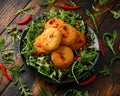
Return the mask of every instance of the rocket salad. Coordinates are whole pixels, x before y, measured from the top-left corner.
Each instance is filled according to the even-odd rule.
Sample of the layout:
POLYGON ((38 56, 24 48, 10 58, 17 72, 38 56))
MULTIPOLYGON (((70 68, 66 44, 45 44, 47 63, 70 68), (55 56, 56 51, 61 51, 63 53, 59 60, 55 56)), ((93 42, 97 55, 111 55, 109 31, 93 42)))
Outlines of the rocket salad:
POLYGON ((61 10, 58 12, 55 11, 54 8, 52 8, 49 13, 45 13, 45 14, 40 16, 40 18, 35 21, 31 22, 31 23, 27 28, 25 31, 25 32, 22 37, 20 47, 21 45, 21 54, 24 59, 23 59, 28 66, 34 68, 37 72, 38 73, 42 74, 42 76, 51 80, 55 82, 60 83, 65 80, 71 79, 76 81, 78 84, 78 77, 84 73, 91 69, 91 65, 93 67, 95 62, 96 56, 97 58, 99 49, 94 45, 95 41, 95 37, 93 32, 89 32, 86 22, 84 21, 80 15, 72 11, 69 11, 61 10), (74 53, 75 57, 73 63, 67 68, 62 69, 57 67, 52 63, 50 55, 41 54, 37 54, 35 49, 33 46, 34 39, 40 34, 41 34, 44 28, 44 24, 47 23, 45 22, 51 18, 55 18, 55 17, 63 20, 68 24, 69 24, 84 34, 86 38, 86 43, 83 49, 81 50, 75 50, 74 53))

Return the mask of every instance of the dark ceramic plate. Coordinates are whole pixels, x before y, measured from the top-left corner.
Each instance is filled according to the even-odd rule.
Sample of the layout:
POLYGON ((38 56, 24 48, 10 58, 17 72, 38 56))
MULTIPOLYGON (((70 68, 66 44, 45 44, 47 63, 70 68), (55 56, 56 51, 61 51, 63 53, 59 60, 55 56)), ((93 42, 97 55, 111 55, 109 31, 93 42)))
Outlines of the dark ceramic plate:
MULTIPOLYGON (((38 70, 32 67, 27 65, 26 63, 26 59, 21 53, 21 57, 25 65, 37 76, 41 78, 46 81, 53 83, 59 83, 55 81, 54 81, 51 79, 41 74, 37 71, 38 70)), ((99 51, 96 57, 93 62, 95 64, 93 65, 90 64, 88 67, 89 70, 84 72, 85 73, 83 73, 77 78, 78 80, 82 78, 89 72, 90 72, 95 65, 99 57, 99 51)), ((98 51, 99 49, 99 45, 97 36, 91 27, 88 25, 87 28, 88 31, 94 34, 95 39, 94 40, 94 45, 97 49, 98 51)), ((26 35, 27 31, 28 30, 25 30, 21 37, 20 44, 20 53, 22 51, 23 45, 23 40, 26 35)), ((60 83, 69 83, 75 81, 75 79, 69 78, 65 78, 61 80, 60 83)))

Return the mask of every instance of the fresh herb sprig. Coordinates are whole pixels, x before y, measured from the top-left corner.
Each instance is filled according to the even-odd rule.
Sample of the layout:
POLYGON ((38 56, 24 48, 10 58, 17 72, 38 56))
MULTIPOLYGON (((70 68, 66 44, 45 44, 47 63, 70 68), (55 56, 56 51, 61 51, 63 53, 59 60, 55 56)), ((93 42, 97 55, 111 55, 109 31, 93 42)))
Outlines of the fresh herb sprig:
POLYGON ((20 70, 20 66, 19 66, 16 64, 15 64, 11 66, 10 65, 9 69, 12 73, 13 81, 16 85, 17 84, 19 80, 20 70))
POLYGON ((20 81, 20 85, 19 90, 21 90, 21 95, 28 96, 33 96, 33 95, 27 87, 28 86, 24 85, 22 81, 20 81))
POLYGON ((98 2, 100 5, 104 5, 108 0, 94 0, 94 2, 98 2))
POLYGON ((0 38, 0 54, 2 58, 1 63, 12 63, 13 65, 14 61, 11 57, 11 53, 12 55, 14 53, 13 49, 5 49, 5 39, 1 37, 0 38))
POLYGON ((120 60, 120 56, 116 56, 112 57, 112 58, 110 62, 110 65, 112 65, 114 61, 115 63, 116 60, 120 60))
POLYGON ((16 27, 12 26, 8 26, 6 29, 7 33, 11 35, 13 43, 16 45, 16 41, 17 39, 20 40, 20 36, 19 31, 16 27))
POLYGON ((42 6, 46 6, 50 4, 55 2, 57 0, 46 0, 48 1, 40 2, 39 1, 39 5, 42 6))
POLYGON ((25 13, 27 13, 27 11, 31 10, 35 7, 34 6, 30 6, 22 9, 17 10, 16 14, 25 13))
POLYGON ((8 50, 3 50, 1 54, 2 58, 2 63, 6 63, 13 64, 16 62, 11 58, 11 56, 14 52, 13 49, 6 49, 8 50))
POLYGON ((63 95, 64 96, 68 96, 69 93, 71 93, 76 96, 90 96, 88 92, 89 91, 82 92, 78 90, 74 89, 70 89, 66 91, 63 95))
POLYGON ((3 48, 4 50, 5 41, 0 35, 0 53, 2 53, 3 48))
POLYGON ((110 74, 110 70, 109 66, 108 66, 104 64, 103 63, 101 71, 99 72, 105 76, 110 74))
POLYGON ((107 8, 104 10, 103 11, 96 7, 92 5, 92 8, 95 12, 93 15, 96 17, 101 15, 105 13, 111 9, 112 8, 107 8))
POLYGON ((94 15, 92 13, 91 14, 89 10, 86 10, 86 13, 92 20, 96 30, 96 33, 100 33, 99 32, 97 21, 94 15))
POLYGON ((76 6, 75 2, 72 0, 64 0, 65 3, 72 6, 76 6))
MULTIPOLYGON (((70 89, 66 91, 63 95, 63 96, 67 96, 71 94, 75 96, 90 96, 88 92, 89 91, 82 92, 78 90, 74 89, 70 89)), ((57 94, 46 93, 43 88, 39 87, 39 91, 41 95, 42 96, 60 96, 57 94)))
POLYGON ((117 37, 117 31, 114 31, 112 34, 108 33, 104 33, 103 36, 103 40, 111 50, 115 56, 116 53, 113 47, 114 47, 114 44, 117 37))
POLYGON ((116 11, 110 10, 110 11, 113 15, 116 20, 120 18, 120 10, 116 11))

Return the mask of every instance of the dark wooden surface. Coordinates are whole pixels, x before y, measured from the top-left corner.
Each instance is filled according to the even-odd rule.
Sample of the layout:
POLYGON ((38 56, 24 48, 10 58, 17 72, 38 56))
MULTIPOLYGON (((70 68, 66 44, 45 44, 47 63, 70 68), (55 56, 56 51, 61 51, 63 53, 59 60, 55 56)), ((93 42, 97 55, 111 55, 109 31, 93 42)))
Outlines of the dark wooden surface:
MULTIPOLYGON (((98 92, 98 96, 120 96, 120 60, 119 60, 115 62, 114 63, 110 69, 110 75, 106 76, 104 76, 101 74, 97 74, 97 78, 91 83, 85 86, 79 86, 75 83, 65 84, 60 85, 58 84, 52 84, 44 81, 39 78, 35 77, 33 73, 25 66, 24 65, 21 59, 20 55, 19 50, 16 50, 16 54, 13 55, 13 57, 16 63, 20 65, 24 70, 27 70, 22 74, 20 74, 20 76, 23 80, 24 81, 23 83, 33 92, 34 96, 40 96, 38 92, 38 87, 39 85, 44 88, 46 92, 50 92, 52 93, 57 92, 55 93, 61 94, 65 92, 67 90, 71 88, 74 88, 82 91, 87 90, 89 91, 90 95, 91 96, 96 96, 97 91, 98 92)), ((29 11, 33 16, 32 20, 36 19, 42 13, 46 11, 47 13, 50 9, 50 8, 54 6, 57 9, 61 9, 60 4, 62 4, 63 0, 56 0, 56 2, 45 7, 40 7, 37 3, 43 0, 0 0, 0 34, 6 41, 5 43, 6 49, 9 48, 14 48, 13 44, 11 40, 11 36, 5 32, 7 31, 4 29, 8 26, 16 26, 19 28, 26 28, 28 24, 20 26, 16 25, 16 22, 21 20, 25 18, 27 15, 28 14, 23 14, 13 15, 18 11, 16 10, 21 9, 30 6, 34 6, 34 9, 30 11, 29 11)), ((115 29, 118 33, 118 35, 114 48, 116 52, 117 50, 118 44, 120 44, 120 19, 116 20, 114 19, 112 14, 108 11, 105 12, 105 13, 97 17, 97 20, 99 28, 99 33, 96 35, 100 38, 102 38, 103 34, 106 32, 112 33, 115 29)), ((98 5, 100 4, 96 4, 92 1, 94 0, 74 0, 77 4, 82 6, 82 8, 74 11, 80 13, 87 22, 89 24, 95 29, 93 25, 92 20, 86 16, 85 11, 87 9, 89 9, 93 14, 94 12, 91 7, 92 5, 93 4, 102 10, 105 10, 109 8, 112 10, 116 10, 120 9, 120 6, 116 8, 117 4, 120 4, 120 0, 110 0, 103 6, 98 5)), ((0 96, 20 96, 19 88, 19 84, 15 85, 13 82, 9 82, 2 74, 0 77, 0 96)), ((101 54, 97 63, 100 67, 103 64, 109 64, 111 59, 114 55, 113 54, 106 45, 107 44, 104 44, 105 54, 106 54, 104 58, 101 54)), ((10 73, 9 70, 8 73, 10 73)))

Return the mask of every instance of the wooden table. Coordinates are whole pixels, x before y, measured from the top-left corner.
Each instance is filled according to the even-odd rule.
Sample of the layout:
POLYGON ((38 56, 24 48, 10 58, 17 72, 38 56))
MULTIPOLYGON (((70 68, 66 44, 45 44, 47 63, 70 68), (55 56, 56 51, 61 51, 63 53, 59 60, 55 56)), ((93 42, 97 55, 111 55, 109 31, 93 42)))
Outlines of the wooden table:
MULTIPOLYGON (((15 61, 20 67, 26 71, 19 75, 21 76, 19 77, 23 79, 23 83, 34 93, 34 96, 41 96, 39 95, 38 94, 38 85, 40 85, 47 92, 62 94, 67 90, 73 88, 83 91, 88 90, 90 94, 90 96, 95 96, 98 92, 98 96, 120 96, 120 60, 116 60, 110 68, 110 74, 106 76, 104 76, 101 74, 97 74, 97 78, 91 83, 85 86, 80 86, 75 83, 65 84, 60 85, 58 84, 52 84, 38 78, 25 66, 24 65, 21 59, 20 54, 18 49, 15 50, 16 53, 12 56, 15 61)), ((56 9, 61 9, 60 4, 62 4, 63 0, 56 0, 56 2, 45 7, 42 7, 38 5, 38 1, 39 2, 43 0, 0 0, 0 34, 5 40, 5 45, 6 49, 9 48, 14 48, 14 45, 9 34, 7 34, 5 28, 8 26, 18 26, 16 27, 22 29, 27 28, 28 24, 24 25, 17 25, 16 22, 19 21, 23 20, 28 14, 19 14, 15 15, 18 9, 26 8, 26 7, 30 6, 34 6, 34 9, 29 11, 33 16, 32 15, 32 20, 35 20, 41 14, 46 11, 47 13, 53 5, 56 9)), ((97 33, 97 36, 102 39, 103 34, 106 32, 112 33, 115 29, 118 33, 118 35, 116 41, 115 39, 115 43, 114 48, 116 52, 118 50, 118 46, 120 43, 120 19, 116 20, 113 16, 109 11, 106 11, 105 13, 97 17, 96 17, 99 28, 99 33, 97 33)), ((81 5, 81 8, 77 10, 73 10, 81 14, 88 24, 90 24, 95 30, 92 20, 85 14, 86 9, 89 9, 93 14, 94 12, 91 6, 93 4, 98 8, 102 10, 102 11, 107 9, 116 10, 120 9, 120 6, 117 7, 118 4, 120 4, 120 0, 109 0, 105 5, 101 6, 97 3, 95 4, 93 0, 73 0, 77 3, 75 4, 81 5)), ((16 86, 13 82, 8 81, 3 75, 0 75, 0 96, 20 96, 19 86, 19 82, 16 86)), ((114 55, 113 54, 110 50, 105 43, 103 43, 103 47, 105 51, 105 56, 100 55, 99 59, 97 63, 100 65, 105 64, 109 64, 111 59, 114 55)), ((8 75, 10 73, 11 75, 10 71, 8 71, 8 75)), ((119 56, 120 54, 116 54, 119 56)))

